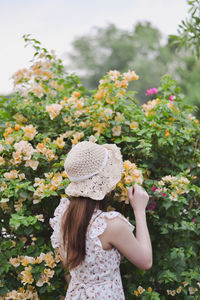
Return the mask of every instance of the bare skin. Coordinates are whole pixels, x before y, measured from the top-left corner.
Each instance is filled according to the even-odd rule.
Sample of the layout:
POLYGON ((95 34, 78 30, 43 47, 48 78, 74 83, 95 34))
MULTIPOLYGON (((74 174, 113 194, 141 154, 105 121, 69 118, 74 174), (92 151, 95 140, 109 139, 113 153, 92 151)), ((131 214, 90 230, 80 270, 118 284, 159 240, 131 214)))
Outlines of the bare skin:
POLYGON ((136 237, 132 232, 128 224, 119 217, 112 219, 106 219, 107 227, 103 234, 99 236, 101 242, 104 250, 109 250, 113 247, 117 248, 122 255, 126 257, 129 261, 139 268, 145 270, 151 269, 152 263, 152 248, 146 221, 146 216, 145 211, 148 201, 149 197, 147 193, 140 186, 136 184, 134 187, 134 195, 133 192, 133 187, 128 190, 129 200, 134 212, 136 221, 136 237))
MULTIPOLYGON (((140 186, 136 184, 128 190, 128 194, 130 203, 133 209, 136 221, 136 237, 132 232, 131 228, 125 221, 118 217, 111 219, 106 218, 107 226, 103 234, 99 236, 102 246, 104 250, 111 250, 114 246, 125 257, 133 264, 137 267, 141 269, 146 270, 150 269, 152 265, 152 248, 149 234, 146 221, 146 214, 145 212, 149 197, 145 190, 140 187, 140 186)), ((70 279, 70 275, 69 274, 67 280, 69 284, 70 279)))

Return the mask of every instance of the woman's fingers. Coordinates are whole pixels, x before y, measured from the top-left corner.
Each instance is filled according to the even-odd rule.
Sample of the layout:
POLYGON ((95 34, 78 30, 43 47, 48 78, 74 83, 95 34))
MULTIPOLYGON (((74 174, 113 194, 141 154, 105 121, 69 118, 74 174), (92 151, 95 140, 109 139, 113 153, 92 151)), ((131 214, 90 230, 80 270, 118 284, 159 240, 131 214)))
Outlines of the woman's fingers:
POLYGON ((128 191, 128 195, 129 199, 133 197, 134 190, 134 186, 133 186, 129 188, 128 191))

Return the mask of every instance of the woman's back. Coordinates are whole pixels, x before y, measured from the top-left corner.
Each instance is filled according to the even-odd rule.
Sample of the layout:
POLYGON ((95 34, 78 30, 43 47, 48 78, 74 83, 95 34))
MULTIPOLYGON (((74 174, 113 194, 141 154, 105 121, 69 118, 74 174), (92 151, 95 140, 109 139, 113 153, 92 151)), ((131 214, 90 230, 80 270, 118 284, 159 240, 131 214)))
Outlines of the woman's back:
POLYGON ((104 212, 99 209, 95 209, 87 229, 86 238, 86 255, 84 261, 79 265, 70 271, 71 279, 65 299, 98 299, 96 300, 110 299, 125 300, 124 295, 119 267, 122 256, 117 249, 113 247, 109 250, 105 250, 101 240, 103 240, 104 232, 107 227, 107 219, 113 219, 117 217, 124 220, 130 227, 133 231, 134 227, 128 222, 128 220, 118 212, 113 211, 109 212, 104 212))

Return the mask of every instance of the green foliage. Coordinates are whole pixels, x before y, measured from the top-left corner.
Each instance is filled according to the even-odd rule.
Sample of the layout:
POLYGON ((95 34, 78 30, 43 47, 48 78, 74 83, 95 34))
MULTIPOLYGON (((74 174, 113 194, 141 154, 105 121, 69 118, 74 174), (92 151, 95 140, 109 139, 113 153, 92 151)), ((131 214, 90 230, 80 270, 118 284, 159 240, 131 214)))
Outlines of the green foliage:
MULTIPOLYGON (((177 73, 180 79, 180 85, 185 95, 185 102, 186 102, 193 105, 200 106, 199 102, 200 88, 199 81, 200 83, 200 71, 199 73, 200 67, 200 61, 196 59, 192 56, 187 56, 183 58, 182 63, 178 68, 177 66, 177 73)), ((200 110, 198 110, 196 114, 200 117, 200 110)))
POLYGON ((161 35, 160 31, 152 26, 148 21, 144 23, 137 23, 134 30, 122 30, 111 24, 104 28, 95 28, 88 34, 74 40, 73 45, 73 51, 69 54, 70 62, 69 69, 77 70, 78 74, 83 74, 80 79, 83 81, 84 85, 91 89, 96 89, 96 88, 101 77, 110 70, 117 70, 121 72, 124 72, 130 69, 134 69, 141 76, 142 80, 130 85, 130 89, 134 89, 138 93, 138 97, 141 102, 145 102, 145 91, 153 85, 155 86, 159 85, 160 77, 167 72, 173 73, 177 58, 174 53, 173 49, 171 49, 166 45, 161 45, 161 35))
POLYGON ((191 48, 195 54, 199 59, 200 55, 200 4, 199 0, 187 0, 188 3, 190 7, 189 10, 189 19, 183 20, 182 19, 181 23, 178 28, 178 35, 171 35, 170 37, 171 43, 174 47, 174 45, 180 49, 184 47, 189 48, 191 48))
POLYGON ((53 52, 49 53, 40 43, 26 35, 24 40, 35 48, 36 52, 30 68, 17 72, 12 79, 18 89, 8 101, 1 101, 2 131, 0 145, 0 219, 0 262, 0 294, 3 299, 17 299, 22 292, 27 299, 56 299, 65 295, 67 287, 58 251, 53 249, 50 242, 52 231, 49 222, 61 198, 65 197, 64 191, 69 182, 67 175, 63 170, 64 159, 72 146, 81 140, 92 140, 96 137, 98 143, 116 143, 121 149, 124 160, 124 168, 123 177, 109 201, 109 209, 116 209, 124 214, 134 225, 134 217, 132 209, 128 203, 126 187, 136 182, 141 182, 151 197, 147 210, 147 219, 153 246, 154 262, 151 270, 143 271, 137 269, 124 258, 121 263, 122 280, 127 299, 158 299, 165 300, 173 298, 178 300, 187 299, 198 300, 200 276, 200 260, 199 256, 200 244, 200 211, 199 207, 200 193, 199 179, 200 173, 200 152, 199 147, 200 129, 198 120, 191 114, 194 109, 183 101, 183 95, 175 80, 168 75, 162 76, 157 95, 148 96, 150 100, 141 107, 133 91, 125 91, 130 81, 139 79, 134 72, 122 73, 111 71, 104 76, 96 90, 90 91, 84 87, 77 76, 65 73, 61 60, 56 58, 53 52))
MULTIPOLYGON (((199 61, 192 53, 191 49, 176 51, 177 47, 176 43, 172 44, 172 36, 169 37, 167 42, 163 43, 163 38, 160 31, 152 26, 149 22, 145 23, 137 23, 134 30, 122 30, 111 24, 104 28, 95 28, 88 34, 75 39, 73 43, 73 51, 69 53, 70 63, 67 69, 76 70, 85 86, 90 89, 96 89, 99 80, 107 71, 116 69, 123 72, 133 68, 139 75, 143 79, 133 83, 135 84, 130 83, 129 90, 133 89, 137 92, 137 96, 141 103, 146 102, 146 90, 153 86, 156 87, 159 85, 160 79, 166 72, 175 78, 177 78, 185 96, 184 101, 189 104, 200 106, 199 93, 199 61)), ((184 37, 183 42, 188 41, 184 37)), ((199 116, 199 111, 195 114, 199 116)))

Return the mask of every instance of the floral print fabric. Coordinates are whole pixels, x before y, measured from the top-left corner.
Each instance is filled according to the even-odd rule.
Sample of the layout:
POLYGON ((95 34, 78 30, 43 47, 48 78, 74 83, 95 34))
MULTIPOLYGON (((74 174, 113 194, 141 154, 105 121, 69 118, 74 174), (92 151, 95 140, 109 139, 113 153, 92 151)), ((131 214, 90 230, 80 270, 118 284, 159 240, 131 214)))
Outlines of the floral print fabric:
MULTIPOLYGON (((125 300, 119 267, 122 256, 116 248, 112 248, 111 250, 104 250, 99 237, 107 227, 106 218, 113 219, 111 218, 119 217, 129 224, 132 230, 135 229, 133 225, 129 223, 127 219, 123 215, 116 211, 104 212, 98 209, 95 209, 92 217, 89 223, 86 235, 86 253, 85 260, 79 265, 70 271, 71 278, 66 295, 65 300, 83 300, 87 299, 106 300, 110 299, 113 300, 125 300)), ((54 219, 54 223, 52 218, 50 223, 55 227, 55 217, 54 219)), ((57 241, 60 241, 59 237, 57 241)))

